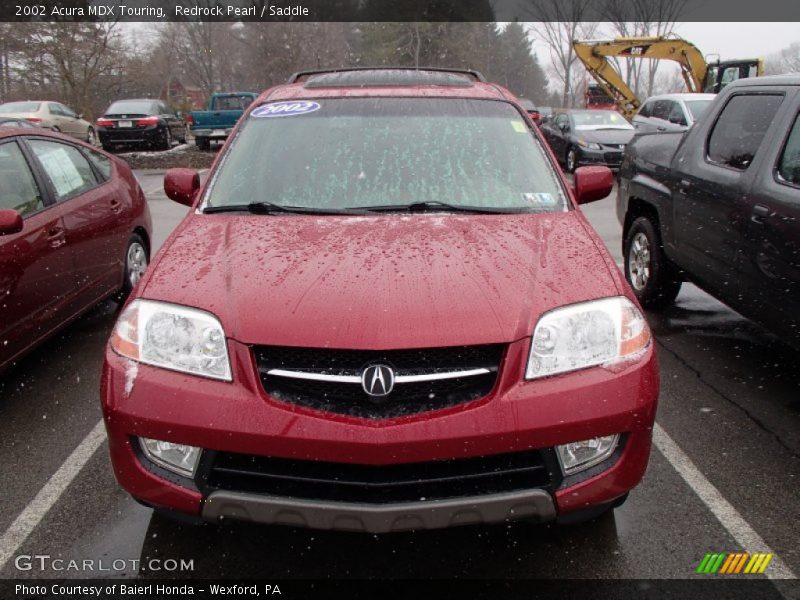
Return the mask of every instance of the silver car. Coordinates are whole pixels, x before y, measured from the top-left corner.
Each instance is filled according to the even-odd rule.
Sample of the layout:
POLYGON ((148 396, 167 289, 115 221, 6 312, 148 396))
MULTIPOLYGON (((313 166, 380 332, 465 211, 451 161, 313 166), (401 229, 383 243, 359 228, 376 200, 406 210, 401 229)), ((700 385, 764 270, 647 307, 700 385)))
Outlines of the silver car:
POLYGON ((96 141, 95 131, 91 123, 83 119, 70 108, 60 103, 51 101, 17 101, 0 105, 0 117, 12 117, 21 118, 41 127, 66 134, 94 145, 96 141))
POLYGON ((632 120, 637 133, 643 133, 673 131, 683 131, 689 128, 704 114, 716 94, 692 93, 676 93, 649 97, 632 120))

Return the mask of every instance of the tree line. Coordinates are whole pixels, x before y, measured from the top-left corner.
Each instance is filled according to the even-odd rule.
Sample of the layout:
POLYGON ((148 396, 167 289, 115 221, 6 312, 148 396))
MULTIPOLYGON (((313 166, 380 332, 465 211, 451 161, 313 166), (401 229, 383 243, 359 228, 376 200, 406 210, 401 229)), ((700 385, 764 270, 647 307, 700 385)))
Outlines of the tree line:
MULTIPOLYGON (((168 83, 178 81, 185 87, 197 88, 203 97, 217 91, 260 91, 284 81, 294 72, 302 70, 365 66, 441 67, 478 69, 489 79, 538 104, 553 103, 546 72, 532 52, 532 41, 522 24, 470 23, 344 23, 326 22, 304 23, 249 23, 191 22, 122 24, 118 23, 0 23, 0 100, 35 99, 59 99, 90 118, 98 115, 115 99, 126 97, 156 97, 171 89, 168 83)), ((168 98, 176 108, 186 108, 186 96, 168 98)))
MULTIPOLYGON (((580 106, 588 78, 572 48, 572 40, 672 34, 686 0, 665 0, 656 4, 639 0, 603 0, 608 22, 601 24, 584 20, 593 0, 575 0, 568 4, 558 0, 530 0, 542 21, 532 23, 372 22, 348 23, 334 22, 292 23, 234 22, 115 23, 111 22, 0 23, 0 102, 23 99, 49 99, 62 101, 89 118, 97 117, 115 98, 158 97, 167 89, 167 100, 177 109, 190 109, 186 94, 173 95, 171 82, 180 82, 183 88, 192 88, 197 99, 216 91, 260 91, 285 81, 291 73, 301 70, 363 66, 440 67, 477 69, 492 81, 541 106, 580 106), (627 21, 634 7, 638 21, 627 21)), ((659 62, 617 58, 615 66, 641 99, 656 93, 683 91, 683 84, 676 69, 659 69, 659 62)), ((800 71, 800 42, 766 59, 768 73, 800 71)))

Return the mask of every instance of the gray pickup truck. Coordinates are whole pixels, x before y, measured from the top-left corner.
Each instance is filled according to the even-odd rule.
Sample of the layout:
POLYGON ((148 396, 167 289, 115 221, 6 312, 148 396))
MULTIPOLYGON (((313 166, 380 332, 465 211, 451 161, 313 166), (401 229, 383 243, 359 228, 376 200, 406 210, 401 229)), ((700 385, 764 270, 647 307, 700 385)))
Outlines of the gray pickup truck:
POLYGON ((636 136, 627 147, 620 170, 617 204, 618 217, 623 225, 623 250, 625 275, 645 308, 665 307, 674 301, 684 280, 689 280, 736 310, 768 328, 794 346, 800 349, 800 76, 778 76, 740 80, 724 88, 701 119, 684 133, 656 133, 636 136))
POLYGON ((202 150, 209 150, 211 141, 224 141, 228 136, 247 107, 257 98, 257 94, 252 92, 213 93, 208 100, 207 110, 201 111, 192 111, 187 117, 186 121, 198 147, 202 150))

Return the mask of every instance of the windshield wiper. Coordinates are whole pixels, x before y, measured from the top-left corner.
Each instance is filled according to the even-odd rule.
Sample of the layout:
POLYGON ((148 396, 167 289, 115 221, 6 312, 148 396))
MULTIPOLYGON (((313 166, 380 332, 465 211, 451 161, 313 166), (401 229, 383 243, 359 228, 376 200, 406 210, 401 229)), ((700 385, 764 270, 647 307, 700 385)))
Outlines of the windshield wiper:
POLYGON ((410 212, 414 213, 433 212, 458 212, 478 214, 493 214, 513 212, 517 212, 516 210, 507 208, 485 207, 461 205, 455 205, 437 201, 426 201, 407 204, 366 206, 356 208, 371 212, 410 212))
POLYGON ((279 213, 302 214, 318 214, 322 215, 331 214, 359 214, 359 211, 355 211, 348 209, 322 208, 313 207, 281 205, 266 201, 261 201, 238 205, 227 205, 206 207, 203 212, 209 214, 227 212, 248 212, 256 214, 272 214, 279 213))

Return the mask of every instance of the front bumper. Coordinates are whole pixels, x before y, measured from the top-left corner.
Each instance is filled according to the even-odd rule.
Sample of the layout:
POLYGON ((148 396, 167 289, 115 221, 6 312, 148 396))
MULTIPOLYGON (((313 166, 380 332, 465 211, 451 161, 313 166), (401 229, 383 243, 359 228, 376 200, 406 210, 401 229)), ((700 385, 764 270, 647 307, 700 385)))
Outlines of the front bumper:
POLYGON ((522 518, 543 521, 555 520, 556 510, 552 496, 544 490, 536 490, 472 497, 380 505, 363 503, 327 502, 281 497, 266 497, 243 493, 221 491, 213 492, 204 502, 201 515, 206 520, 214 521, 225 518, 271 524, 308 527, 315 529, 381 533, 442 528, 460 525, 503 522, 522 518))
POLYGON ((600 150, 591 149, 579 147, 577 155, 578 166, 596 165, 607 166, 613 170, 619 169, 622 160, 624 149, 610 148, 605 147, 600 150))
POLYGON ((264 394, 249 347, 230 340, 229 346, 234 373, 233 383, 203 379, 139 364, 133 369, 130 362, 107 350, 101 389, 112 463, 119 483, 136 498, 152 506, 174 510, 205 519, 234 518, 263 522, 379 532, 526 518, 545 520, 613 501, 637 486, 647 466, 658 391, 657 365, 652 345, 638 361, 607 368, 599 367, 534 381, 523 381, 530 339, 509 344, 495 389, 485 398, 440 410, 378 421, 326 413, 283 403, 264 394), (137 450, 136 436, 172 441, 221 452, 315 462, 385 467, 538 450, 550 452, 555 445, 616 433, 624 434, 624 445, 607 462, 570 477, 555 477, 552 485, 440 499, 394 501, 383 504, 216 489, 152 468, 137 450))

